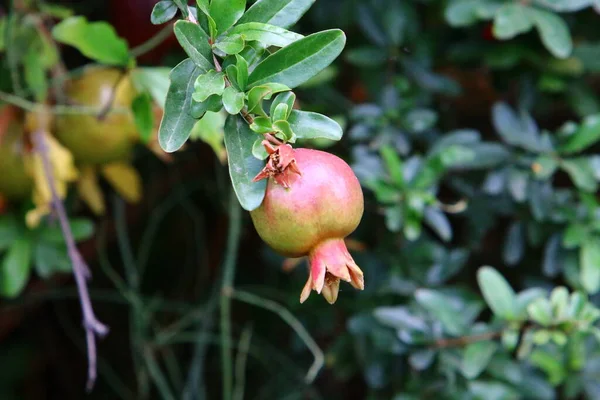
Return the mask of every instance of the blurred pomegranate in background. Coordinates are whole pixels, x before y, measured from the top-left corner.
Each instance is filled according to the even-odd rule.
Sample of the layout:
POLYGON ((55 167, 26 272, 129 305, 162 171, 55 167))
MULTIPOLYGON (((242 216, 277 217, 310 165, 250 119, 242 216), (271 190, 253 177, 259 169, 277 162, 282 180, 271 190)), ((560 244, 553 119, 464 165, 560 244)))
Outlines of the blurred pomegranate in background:
MULTIPOLYGON (((126 39, 131 47, 137 46, 145 42, 168 25, 153 25, 150 21, 150 16, 153 8, 158 0, 109 0, 110 18, 109 22, 114 26, 118 34, 126 39)), ((168 51, 172 49, 177 42, 173 32, 170 36, 158 46, 151 51, 139 57, 137 60, 143 63, 158 64, 168 51)))

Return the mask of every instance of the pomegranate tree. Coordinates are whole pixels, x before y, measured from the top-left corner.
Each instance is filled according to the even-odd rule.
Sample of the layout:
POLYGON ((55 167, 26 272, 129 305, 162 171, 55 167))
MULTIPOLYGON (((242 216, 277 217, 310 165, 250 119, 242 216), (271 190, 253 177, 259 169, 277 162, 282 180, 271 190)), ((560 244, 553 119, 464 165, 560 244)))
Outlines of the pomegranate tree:
POLYGON ((308 256, 310 267, 308 280, 300 295, 300 301, 305 302, 312 289, 322 294, 329 303, 333 304, 337 299, 340 280, 348 282, 357 289, 364 289, 364 275, 349 253, 343 239, 355 230, 361 219, 364 207, 362 190, 357 178, 347 163, 338 157, 326 152, 301 148, 293 150, 289 144, 282 144, 275 147, 266 142, 262 142, 270 153, 267 165, 255 180, 268 179, 265 196, 261 205, 250 213, 255 227, 262 239, 277 252, 285 256, 292 257, 308 256))

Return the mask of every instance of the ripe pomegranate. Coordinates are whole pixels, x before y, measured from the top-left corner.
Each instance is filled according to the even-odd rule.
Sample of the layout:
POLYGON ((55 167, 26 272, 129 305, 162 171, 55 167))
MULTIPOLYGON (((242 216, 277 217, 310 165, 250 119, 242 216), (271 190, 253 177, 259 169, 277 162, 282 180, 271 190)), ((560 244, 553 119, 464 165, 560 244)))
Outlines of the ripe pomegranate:
POLYGON ((26 150, 26 144, 24 138, 24 130, 22 121, 20 121, 16 110, 12 107, 6 106, 0 110, 0 198, 11 200, 21 200, 31 194, 33 183, 31 176, 28 175, 25 168, 24 157, 26 150))
POLYGON ((326 152, 302 148, 294 150, 285 143, 273 148, 269 143, 262 142, 270 153, 270 158, 264 170, 255 179, 268 179, 265 197, 261 205, 250 213, 255 227, 262 239, 277 252, 287 257, 308 256, 310 267, 309 277, 300 297, 300 303, 304 302, 313 290, 323 294, 327 301, 332 304, 337 300, 340 279, 348 282, 358 289, 364 289, 364 275, 349 253, 343 239, 354 231, 360 222, 364 208, 363 194, 358 180, 352 170, 342 159, 326 152))
MULTIPOLYGON (((104 164, 128 159, 136 142, 139 138, 133 116, 131 112, 118 112, 108 110, 107 114, 99 118, 94 115, 79 114, 75 115, 61 115, 56 117, 55 132, 57 137, 72 153, 77 161, 89 164, 104 164)), ((76 105, 104 108, 104 107, 129 109, 132 101, 137 94, 130 77, 118 69, 105 67, 88 67, 81 76, 68 82, 66 88, 66 94, 70 103, 76 105)))

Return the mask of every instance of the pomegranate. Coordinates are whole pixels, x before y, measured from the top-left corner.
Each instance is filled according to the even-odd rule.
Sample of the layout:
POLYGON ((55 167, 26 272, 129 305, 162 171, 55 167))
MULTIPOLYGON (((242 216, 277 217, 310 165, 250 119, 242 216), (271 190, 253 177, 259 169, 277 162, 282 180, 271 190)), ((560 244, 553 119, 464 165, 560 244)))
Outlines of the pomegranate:
MULTIPOLYGON (((61 115, 56 118, 55 134, 61 143, 71 151, 77 161, 88 164, 106 164, 111 162, 128 160, 139 137, 132 113, 128 112, 114 112, 109 109, 107 114, 101 118, 91 115, 61 115)), ((70 102, 74 105, 97 107, 107 107, 128 109, 137 93, 129 75, 115 68, 99 66, 87 67, 81 76, 68 82, 66 89, 66 94, 70 102)))
POLYGON ((23 122, 19 119, 17 111, 12 106, 5 106, 0 109, 0 204, 8 200, 22 200, 31 194, 33 183, 31 176, 27 174, 24 161, 27 146, 24 133, 23 122))
POLYGON ((309 277, 300 297, 301 304, 309 297, 311 290, 322 293, 327 301, 332 304, 337 300, 340 280, 348 281, 356 289, 364 289, 364 275, 349 253, 343 239, 354 231, 360 222, 363 213, 364 203, 361 187, 357 178, 347 163, 338 157, 323 151, 307 149, 292 149, 287 143, 274 147, 265 141, 264 144, 270 154, 266 167, 255 179, 268 179, 265 197, 261 205, 250 213, 255 227, 261 238, 277 252, 287 257, 308 256, 310 266, 309 277))

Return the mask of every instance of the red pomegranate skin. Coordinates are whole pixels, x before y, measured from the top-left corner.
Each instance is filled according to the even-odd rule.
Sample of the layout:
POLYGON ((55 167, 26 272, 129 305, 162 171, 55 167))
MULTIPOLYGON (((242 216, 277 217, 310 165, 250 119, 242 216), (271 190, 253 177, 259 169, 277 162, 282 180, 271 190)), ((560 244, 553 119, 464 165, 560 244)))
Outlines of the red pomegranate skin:
POLYGON ((260 207, 250 213, 255 227, 263 240, 278 253, 288 257, 308 256, 310 267, 309 279, 301 295, 301 302, 305 301, 312 290, 322 293, 330 303, 336 302, 340 279, 349 282, 358 289, 364 289, 363 273, 355 263, 347 250, 343 239, 355 230, 360 222, 364 209, 364 201, 360 184, 352 170, 341 158, 326 152, 308 149, 295 149, 294 156, 301 175, 293 173, 289 175, 290 189, 276 183, 274 178, 269 178, 264 199, 260 207))

